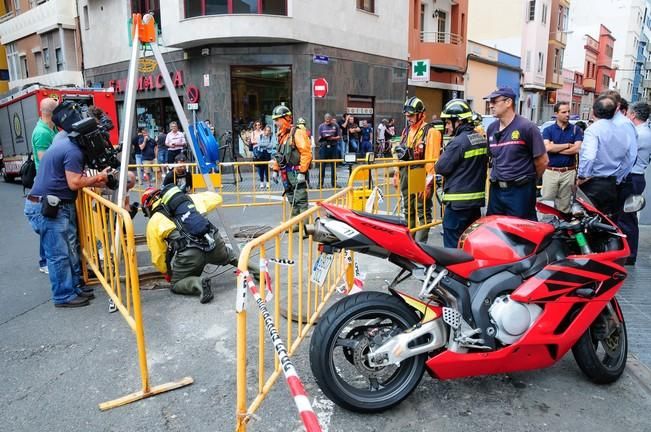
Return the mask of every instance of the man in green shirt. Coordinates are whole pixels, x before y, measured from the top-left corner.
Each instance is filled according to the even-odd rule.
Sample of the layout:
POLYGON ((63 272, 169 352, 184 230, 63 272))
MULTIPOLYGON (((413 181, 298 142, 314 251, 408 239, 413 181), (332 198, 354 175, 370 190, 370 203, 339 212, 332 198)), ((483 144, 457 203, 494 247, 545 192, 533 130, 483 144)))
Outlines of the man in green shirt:
MULTIPOLYGON (((52 114, 54 110, 58 105, 57 101, 51 98, 46 98, 41 101, 40 106, 41 116, 32 134, 32 140, 33 154, 36 170, 38 171, 40 161, 44 153, 51 145, 54 138, 57 133, 57 129, 52 120, 52 114)), ((48 274, 48 269, 42 242, 40 242, 39 252, 40 256, 39 263, 39 271, 48 274)))
POLYGON ((52 114, 57 105, 57 101, 50 98, 44 98, 40 104, 40 108, 41 116, 32 134, 32 141, 33 153, 36 169, 38 170, 40 161, 44 152, 49 148, 57 132, 57 130, 52 120, 52 114))

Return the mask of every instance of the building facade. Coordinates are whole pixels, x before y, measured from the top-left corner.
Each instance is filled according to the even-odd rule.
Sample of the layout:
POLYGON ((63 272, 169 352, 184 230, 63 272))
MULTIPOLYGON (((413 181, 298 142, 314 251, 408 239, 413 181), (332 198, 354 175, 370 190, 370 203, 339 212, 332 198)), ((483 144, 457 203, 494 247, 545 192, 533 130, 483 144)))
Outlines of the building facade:
MULTIPOLYGON (((296 117, 304 117, 313 130, 320 124, 326 112, 339 115, 348 112, 376 124, 382 117, 400 117, 405 96, 407 73, 407 11, 388 0, 345 2, 339 7, 323 7, 318 0, 282 0, 258 2, 244 2, 235 0, 186 2, 141 0, 99 3, 91 0, 79 0, 86 80, 97 87, 114 87, 120 113, 123 104, 130 50, 127 23, 131 13, 153 11, 161 30, 160 43, 177 92, 184 104, 198 99, 197 119, 209 119, 219 132, 237 130, 258 118, 269 125, 272 108, 282 102, 290 106, 296 117), (329 83, 328 95, 315 101, 315 117, 312 119, 312 79, 324 77, 329 83), (115 33, 115 43, 100 50, 107 26, 126 29, 115 33)), ((155 131, 165 129, 176 117, 156 65, 148 58, 139 62, 140 78, 137 95, 137 124, 155 131)))
POLYGON ((83 86, 82 65, 82 55, 79 37, 77 9, 75 0, 16 0, 8 4, 9 8, 0 25, 0 43, 5 47, 9 80, 9 88, 20 88, 28 84, 37 83, 52 86, 83 86))
POLYGON ((490 114, 489 104, 483 98, 499 87, 509 87, 517 90, 520 86, 521 73, 519 57, 473 41, 468 41, 468 67, 464 82, 465 86, 465 97, 473 109, 481 114, 490 114))
POLYGON ((548 102, 561 99, 557 93, 565 86, 566 77, 563 76, 564 71, 563 66, 564 53, 567 41, 567 27, 570 4, 569 0, 552 0, 549 11, 548 10, 550 23, 547 56, 546 77, 545 82, 546 92, 546 103, 543 104, 542 111, 542 120, 549 120, 553 114, 553 105, 548 102))
POLYGON ((417 96, 422 99, 429 112, 438 115, 447 101, 451 99, 464 97, 464 74, 467 68, 466 59, 468 0, 440 0, 433 2, 421 0, 409 0, 408 41, 409 57, 410 61, 425 59, 430 59, 429 82, 416 82, 410 78, 408 82, 408 94, 417 96))

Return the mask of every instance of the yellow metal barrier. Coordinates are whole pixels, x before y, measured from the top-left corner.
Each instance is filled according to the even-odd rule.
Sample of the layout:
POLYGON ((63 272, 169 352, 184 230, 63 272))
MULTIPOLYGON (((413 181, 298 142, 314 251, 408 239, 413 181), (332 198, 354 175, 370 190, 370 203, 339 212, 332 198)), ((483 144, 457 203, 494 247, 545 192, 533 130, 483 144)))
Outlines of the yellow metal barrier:
MULTIPOLYGON (((268 288, 273 292, 273 297, 268 304, 273 319, 290 355, 295 352, 347 271, 346 257, 343 252, 330 256, 333 260, 322 285, 311 280, 311 268, 320 253, 311 237, 304 238, 304 225, 313 222, 316 217, 322 216, 320 207, 313 207, 246 244, 241 252, 238 268, 245 273, 250 258, 258 255, 263 269, 268 268, 272 287, 267 287, 268 280, 263 276, 259 282, 259 290, 264 299, 269 295, 268 288)), ((247 422, 260 405, 282 372, 280 363, 274 353, 271 343, 265 343, 265 323, 261 314, 253 314, 250 318, 244 309, 237 313, 237 431, 245 431, 247 422), (257 386, 253 399, 249 400, 248 390, 250 377, 257 386), (252 364, 256 367, 253 374, 247 373, 247 364, 252 364), (249 327, 255 331, 249 332, 249 327)), ((345 206, 350 188, 346 188, 324 201, 345 206)), ((239 286, 243 283, 241 275, 238 281, 239 286)))
POLYGON ((424 194, 426 181, 425 165, 436 161, 426 161, 390 162, 368 165, 357 165, 348 179, 349 195, 349 202, 353 209, 376 213, 404 216, 412 232, 432 227, 441 223, 442 210, 436 194, 436 182, 432 186, 429 198, 424 194), (408 200, 406 206, 401 189, 407 191, 408 200), (431 210, 424 211, 431 206, 431 210))
POLYGON ((141 390, 111 401, 104 402, 99 405, 100 410, 106 410, 194 383, 192 377, 186 377, 176 382, 150 387, 141 304, 133 225, 129 212, 88 189, 83 189, 79 195, 77 202, 79 233, 82 255, 82 266, 85 282, 89 280, 89 266, 95 276, 135 334, 141 378, 141 390))

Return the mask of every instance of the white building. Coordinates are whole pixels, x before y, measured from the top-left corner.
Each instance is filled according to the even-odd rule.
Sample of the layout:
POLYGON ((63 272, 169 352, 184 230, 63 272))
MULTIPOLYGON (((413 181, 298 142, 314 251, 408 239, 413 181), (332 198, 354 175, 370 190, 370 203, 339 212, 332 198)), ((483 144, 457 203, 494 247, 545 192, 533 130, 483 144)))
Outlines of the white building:
POLYGON ((83 86, 81 50, 77 25, 77 10, 75 0, 43 0, 39 1, 15 0, 11 2, 5 2, 8 12, 0 18, 0 42, 6 49, 9 74, 9 88, 19 88, 32 83, 39 83, 52 86, 72 85, 83 86))
MULTIPOLYGON (((146 1, 108 1, 78 0, 86 79, 98 86, 117 88, 118 105, 122 104, 130 50, 126 23, 132 12, 147 11, 154 4, 159 6, 154 11, 160 22, 160 41, 166 48, 165 56, 171 71, 177 71, 175 83, 178 94, 186 99, 187 88, 194 87, 200 92, 198 118, 211 120, 218 130, 234 129, 255 119, 271 122, 269 116, 274 106, 282 102, 289 105, 296 116, 304 117, 312 127, 321 124, 324 113, 341 114, 347 111, 376 123, 383 117, 400 116, 405 93, 408 67, 407 58, 408 8, 392 0, 338 0, 326 3, 316 0, 277 0, 260 2, 234 0, 181 2, 174 0, 146 1), (311 119, 311 82, 315 77, 325 77, 329 84, 328 96, 316 101, 316 117, 311 119), (110 33, 110 43, 105 42, 110 33)), ((138 125, 156 129, 163 128, 176 117, 159 83, 158 70, 144 67, 137 97, 138 125)))
POLYGON ((569 27, 568 42, 565 54, 565 66, 571 70, 584 71, 585 34, 598 38, 600 25, 606 26, 612 33, 616 40, 613 49, 613 66, 617 69, 615 81, 611 86, 619 91, 624 98, 630 101, 635 99, 634 95, 637 89, 635 85, 641 78, 636 79, 636 65, 647 4, 648 0, 573 0, 569 18, 569 27))

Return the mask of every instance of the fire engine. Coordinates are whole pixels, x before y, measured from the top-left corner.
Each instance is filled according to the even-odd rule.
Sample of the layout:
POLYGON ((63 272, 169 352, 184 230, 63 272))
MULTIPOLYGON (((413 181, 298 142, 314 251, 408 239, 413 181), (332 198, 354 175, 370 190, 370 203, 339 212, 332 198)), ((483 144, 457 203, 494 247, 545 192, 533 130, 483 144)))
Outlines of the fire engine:
MULTIPOLYGON (((73 87, 59 88, 46 87, 35 84, 19 91, 5 96, 0 99, 0 168, 5 181, 12 182, 19 176, 20 168, 32 150, 31 136, 40 116, 40 102, 45 98, 52 98, 60 102, 64 100, 75 100, 84 107, 93 105, 103 110, 117 126, 117 114, 113 90, 88 88, 77 88, 73 87)), ((118 127, 110 131, 111 144, 116 145, 118 141, 118 127)))

